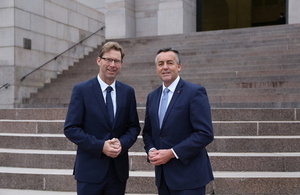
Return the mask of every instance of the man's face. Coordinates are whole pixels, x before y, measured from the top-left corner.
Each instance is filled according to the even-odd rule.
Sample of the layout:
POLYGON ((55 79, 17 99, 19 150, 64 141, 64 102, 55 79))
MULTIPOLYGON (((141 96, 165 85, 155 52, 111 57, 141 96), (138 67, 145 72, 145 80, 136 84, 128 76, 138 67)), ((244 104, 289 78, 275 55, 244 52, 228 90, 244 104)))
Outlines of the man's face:
POLYGON ((170 51, 166 52, 162 52, 157 55, 156 60, 156 71, 161 80, 163 81, 165 86, 168 87, 178 76, 181 69, 181 64, 178 64, 176 60, 176 55, 174 52, 170 51))
POLYGON ((109 85, 113 83, 123 64, 121 60, 121 52, 113 49, 103 54, 102 58, 98 57, 97 59, 97 63, 100 69, 99 75, 102 80, 109 85))

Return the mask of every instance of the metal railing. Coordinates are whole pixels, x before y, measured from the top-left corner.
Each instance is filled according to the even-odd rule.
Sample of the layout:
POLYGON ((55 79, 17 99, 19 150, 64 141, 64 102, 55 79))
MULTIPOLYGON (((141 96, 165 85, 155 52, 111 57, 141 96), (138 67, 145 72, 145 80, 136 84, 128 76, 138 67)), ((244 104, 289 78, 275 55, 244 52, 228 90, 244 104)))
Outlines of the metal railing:
POLYGON ((5 88, 6 89, 11 85, 8 83, 3 84, 5 85, 0 86, 0 89, 5 88))
POLYGON ((42 67, 54 60, 58 59, 57 58, 73 48, 80 44, 84 41, 97 33, 102 30, 105 29, 105 26, 102 27, 98 30, 85 38, 80 41, 69 48, 56 56, 43 64, 30 72, 22 77, 20 80, 21 80, 21 82, 29 75, 40 69, 42 67))

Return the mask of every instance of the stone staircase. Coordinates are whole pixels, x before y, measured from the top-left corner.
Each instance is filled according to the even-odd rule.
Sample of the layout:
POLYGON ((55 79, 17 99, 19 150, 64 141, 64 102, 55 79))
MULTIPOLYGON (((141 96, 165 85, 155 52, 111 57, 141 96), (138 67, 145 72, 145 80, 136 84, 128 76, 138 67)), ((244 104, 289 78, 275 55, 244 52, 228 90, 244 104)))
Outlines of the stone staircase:
MULTIPOLYGON (((297 24, 195 33, 178 35, 115 40, 125 48, 125 63, 117 79, 135 87, 140 120, 143 127, 146 95, 161 83, 155 72, 154 57, 158 49, 169 46, 174 47, 182 53, 183 66, 181 77, 186 80, 203 85, 207 89, 212 108, 215 140, 207 147, 214 172, 215 180, 207 186, 207 194, 254 194, 258 195, 275 194, 300 194, 300 88, 300 49, 300 25, 297 24)), ((72 88, 78 82, 92 78, 98 73, 98 67, 95 62, 99 49, 98 48, 41 89, 29 98, 24 98, 22 103, 14 109, 0 109, 0 195, 38 195, 75 195, 75 182, 72 175, 76 147, 63 136, 63 125, 72 88)), ((126 191, 127 195, 153 195, 157 193, 154 183, 153 166, 147 163, 141 136, 130 150, 130 176, 126 191)))
MULTIPOLYGON (((202 85, 206 88, 213 108, 300 108, 300 89, 300 24, 284 25, 239 29, 204 32, 166 36, 148 37, 116 40, 124 47, 126 54, 124 60, 124 65, 117 79, 135 87, 138 105, 144 107, 147 94, 162 83, 155 72, 154 59, 157 51, 161 48, 170 46, 179 50, 182 55, 183 68, 180 75, 184 79, 202 85)), ((31 94, 31 98, 25 98, 18 107, 28 108, 37 107, 67 107, 72 88, 76 83, 89 79, 97 75, 98 69, 95 60, 99 52, 99 48, 80 61, 47 84, 36 93, 31 94)))
MULTIPOLYGON (((232 109, 212 109, 213 122, 215 135, 215 140, 207 147, 214 172, 215 180, 207 186, 207 194, 300 194, 300 151, 300 109, 232 109)), ((23 109, 2 109, 0 113, 0 195, 31 194, 64 194, 75 195, 75 181, 72 175, 75 153, 75 147, 63 134, 63 125, 66 112, 65 108, 27 108, 23 109)), ((154 183, 154 174, 152 165, 147 163, 141 136, 139 136, 138 140, 130 150, 130 178, 126 189, 127 194, 156 194, 156 189, 154 183)), ((140 119, 144 117, 145 108, 138 107, 140 119)))

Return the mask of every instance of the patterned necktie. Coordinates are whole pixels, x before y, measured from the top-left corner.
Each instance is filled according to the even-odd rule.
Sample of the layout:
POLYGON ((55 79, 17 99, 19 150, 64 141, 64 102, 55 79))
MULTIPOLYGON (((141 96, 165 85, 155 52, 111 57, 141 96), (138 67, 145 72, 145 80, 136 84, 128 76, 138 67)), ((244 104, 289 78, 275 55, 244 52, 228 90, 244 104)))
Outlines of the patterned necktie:
POLYGON ((111 95, 111 91, 114 89, 110 86, 109 85, 106 89, 106 106, 108 111, 109 117, 111 124, 113 124, 114 116, 113 105, 111 95))
POLYGON ((164 118, 167 107, 168 99, 168 92, 171 91, 167 88, 165 88, 163 92, 163 94, 160 106, 159 117, 160 127, 162 126, 162 122, 164 118))

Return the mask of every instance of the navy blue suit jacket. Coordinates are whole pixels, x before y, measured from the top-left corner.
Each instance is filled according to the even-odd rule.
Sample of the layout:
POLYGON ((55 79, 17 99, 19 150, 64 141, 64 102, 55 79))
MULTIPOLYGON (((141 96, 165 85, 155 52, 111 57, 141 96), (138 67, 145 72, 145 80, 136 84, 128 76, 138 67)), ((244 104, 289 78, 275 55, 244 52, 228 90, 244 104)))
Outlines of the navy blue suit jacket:
POLYGON ((161 182, 162 171, 166 182, 172 190, 179 190, 200 188, 213 180, 213 176, 210 162, 205 147, 213 141, 213 132, 210 107, 206 91, 204 87, 184 81, 180 79, 166 112, 164 120, 161 129, 159 126, 158 112, 162 90, 162 86, 150 93, 147 98, 145 121, 143 132, 143 137, 146 153, 152 148, 161 149, 173 149, 180 159, 173 158, 164 165, 155 166, 156 180, 156 185, 159 186, 161 182))
POLYGON ((65 134, 68 139, 77 145, 77 152, 74 170, 75 178, 76 180, 85 182, 96 183, 101 182, 104 178, 109 167, 110 161, 114 161, 117 173, 120 181, 127 181, 129 174, 128 149, 134 144, 140 131, 140 127, 136 107, 136 101, 134 89, 126 84, 116 81, 116 100, 117 108, 114 123, 111 127, 108 115, 100 85, 96 77, 90 80, 82 82, 74 86, 65 122, 64 131, 65 134), (119 156, 114 159, 107 156, 102 152, 103 146, 105 141, 112 138, 118 138, 120 141, 122 146, 122 150, 119 156))

